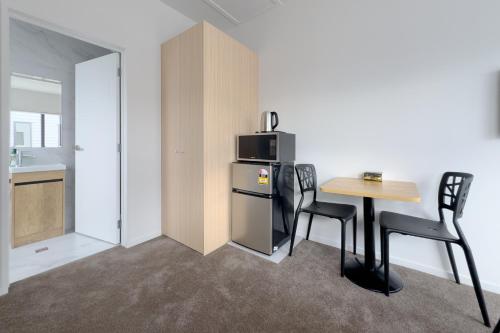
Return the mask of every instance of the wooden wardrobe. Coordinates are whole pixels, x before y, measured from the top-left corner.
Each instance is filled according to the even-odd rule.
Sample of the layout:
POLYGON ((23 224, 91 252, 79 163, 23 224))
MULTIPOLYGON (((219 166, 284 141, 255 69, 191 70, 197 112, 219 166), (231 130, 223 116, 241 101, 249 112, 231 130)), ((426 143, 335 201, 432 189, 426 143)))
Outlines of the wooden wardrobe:
POLYGON ((203 254, 208 254, 230 241, 231 193, 231 164, 235 159, 236 134, 252 133, 258 130, 258 59, 256 54, 240 43, 206 22, 202 22, 162 45, 162 230, 163 234, 190 247, 203 254))

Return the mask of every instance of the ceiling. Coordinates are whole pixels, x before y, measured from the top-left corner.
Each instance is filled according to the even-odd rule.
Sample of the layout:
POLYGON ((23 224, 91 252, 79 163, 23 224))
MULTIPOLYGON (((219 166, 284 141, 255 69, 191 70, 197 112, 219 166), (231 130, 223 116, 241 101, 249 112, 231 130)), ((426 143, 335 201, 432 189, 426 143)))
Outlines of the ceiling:
POLYGON ((205 20, 223 30, 227 30, 246 22, 266 12, 284 4, 288 0, 161 0, 162 2, 198 23, 205 20))

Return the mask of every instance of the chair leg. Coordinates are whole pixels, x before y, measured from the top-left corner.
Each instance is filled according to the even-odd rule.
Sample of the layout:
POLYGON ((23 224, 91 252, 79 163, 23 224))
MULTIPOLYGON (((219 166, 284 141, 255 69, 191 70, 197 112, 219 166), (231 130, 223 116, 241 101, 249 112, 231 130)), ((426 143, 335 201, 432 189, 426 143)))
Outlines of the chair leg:
POLYGON ((464 251, 467 263, 470 273, 476 295, 479 305, 485 326, 491 327, 490 321, 480 282, 471 250, 467 244, 463 244, 462 247, 464 251))
POLYGON ((493 333, 500 333, 500 318, 499 320, 495 327, 493 331, 493 333))
POLYGON ((381 265, 385 264, 384 263, 385 251, 384 246, 385 248, 385 244, 384 231, 382 227, 380 227, 380 232, 381 250, 381 265))
POLYGON ((293 248, 296 232, 298 221, 298 217, 299 219, 300 212, 297 212, 295 215, 293 228, 290 243, 289 256, 292 256, 293 248))
POLYGON ((342 220, 341 219, 341 224, 342 228, 341 233, 341 277, 344 277, 345 257, 345 242, 346 234, 346 222, 342 220))
POLYGON ((383 254, 384 260, 383 258, 384 266, 385 290, 385 295, 388 296, 390 295, 389 273, 389 234, 386 229, 382 229, 383 249, 383 254))
POLYGON ((357 215, 354 215, 353 220, 353 254, 356 255, 357 251, 357 215))
POLYGON ((452 247, 450 242, 446 242, 445 241, 448 254, 452 268, 455 280, 457 284, 460 284, 460 279, 459 277, 457 268, 453 251, 452 247))
POLYGON ((311 228, 314 215, 314 214, 311 213, 309 219, 308 228, 307 233, 306 240, 309 240, 309 237, 311 228))

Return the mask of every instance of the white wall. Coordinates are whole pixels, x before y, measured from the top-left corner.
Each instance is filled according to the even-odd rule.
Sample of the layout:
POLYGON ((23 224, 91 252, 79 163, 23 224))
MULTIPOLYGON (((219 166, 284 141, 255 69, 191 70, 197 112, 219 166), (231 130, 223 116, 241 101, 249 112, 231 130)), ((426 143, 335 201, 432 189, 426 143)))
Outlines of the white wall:
MULTIPOLYGON (((113 0, 101 1, 97 0, 77 1, 53 0, 1 0, 11 9, 71 31, 87 40, 109 48, 117 47, 124 50, 125 110, 124 118, 127 141, 123 143, 126 150, 123 157, 126 161, 125 168, 126 184, 128 195, 125 199, 126 218, 123 245, 131 246, 161 234, 160 211, 161 182, 160 135, 161 98, 160 89, 160 44, 191 26, 193 22, 156 0, 113 0)), ((2 154, 2 179, 6 177, 2 154)), ((4 22, 2 22, 2 43, 4 36, 4 22)), ((5 153, 3 141, 1 153, 5 153)), ((6 269, 3 264, 2 273, 6 269)))
MULTIPOLYGON (((422 204, 401 203, 376 200, 377 211, 385 209, 437 219, 437 188, 441 174, 446 170, 472 172, 475 176, 462 224, 473 251, 484 289, 500 292, 500 266, 496 264, 500 246, 500 218, 497 211, 500 201, 500 105, 500 2, 496 0, 467 1, 445 0, 402 1, 398 0, 363 1, 330 0, 289 0, 287 4, 229 32, 259 54, 261 65, 261 105, 263 110, 278 110, 280 117, 280 129, 297 134, 297 162, 316 163, 320 184, 335 176, 357 176, 365 170, 382 170, 386 179, 416 181, 422 197, 422 204)), ((391 261, 442 276, 451 271, 444 245, 426 240, 394 235, 391 239, 391 261)), ((311 231, 311 239, 334 245, 340 244, 339 225, 318 217, 311 231)), ((319 199, 356 203, 362 216, 361 200, 321 194, 319 199)), ((469 276, 461 248, 454 248, 461 274, 469 276)), ((305 216, 301 219, 300 232, 305 235, 305 216)))
MULTIPOLYGON (((8 279, 9 253, 8 249, 9 243, 9 199, 8 167, 9 163, 8 147, 9 141, 9 125, 8 98, 6 98, 9 93, 10 87, 10 75, 7 70, 8 66, 8 52, 0 52, 0 147, 0 295, 7 293, 9 283, 8 279)), ((2 0, 0 3, 0 50, 7 50, 8 46, 8 19, 6 9, 2 0)))

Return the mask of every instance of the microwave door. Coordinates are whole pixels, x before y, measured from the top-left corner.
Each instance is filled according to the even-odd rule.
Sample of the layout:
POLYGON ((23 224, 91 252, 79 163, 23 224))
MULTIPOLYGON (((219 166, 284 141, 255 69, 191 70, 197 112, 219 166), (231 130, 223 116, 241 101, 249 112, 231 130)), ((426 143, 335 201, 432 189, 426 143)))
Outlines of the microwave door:
POLYGON ((242 135, 238 137, 238 141, 237 145, 238 153, 237 160, 255 161, 277 161, 278 151, 278 145, 277 143, 278 139, 276 134, 260 134, 258 135, 242 135))
POLYGON ((272 166, 268 164, 233 163, 232 166, 233 170, 232 175, 232 188, 238 192, 245 192, 269 195, 273 195, 273 173, 272 166))

